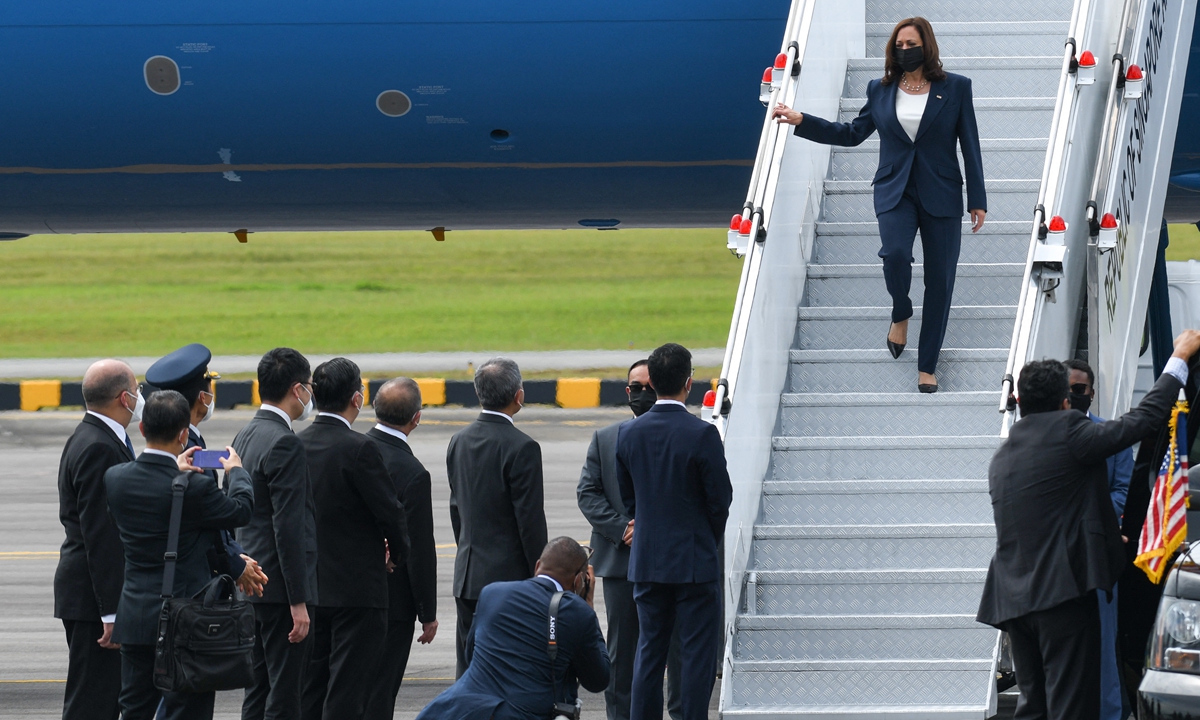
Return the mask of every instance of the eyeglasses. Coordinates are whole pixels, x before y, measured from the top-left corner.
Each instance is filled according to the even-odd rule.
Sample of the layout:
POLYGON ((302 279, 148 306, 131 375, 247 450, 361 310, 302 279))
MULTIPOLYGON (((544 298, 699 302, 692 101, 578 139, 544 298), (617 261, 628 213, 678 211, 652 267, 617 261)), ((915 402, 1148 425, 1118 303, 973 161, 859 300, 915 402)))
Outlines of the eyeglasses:
POLYGON ((1081 395, 1085 395, 1089 394, 1090 390, 1089 385, 1082 383, 1078 383, 1070 385, 1070 392, 1074 394, 1081 395))
POLYGON ((655 393, 653 387, 648 384, 635 383, 631 383, 627 386, 627 390, 632 394, 637 394, 646 391, 651 393, 655 393))
POLYGON ((119 398, 126 394, 129 394, 135 397, 143 393, 144 389, 144 384, 138 384, 133 391, 124 390, 116 397, 119 398))

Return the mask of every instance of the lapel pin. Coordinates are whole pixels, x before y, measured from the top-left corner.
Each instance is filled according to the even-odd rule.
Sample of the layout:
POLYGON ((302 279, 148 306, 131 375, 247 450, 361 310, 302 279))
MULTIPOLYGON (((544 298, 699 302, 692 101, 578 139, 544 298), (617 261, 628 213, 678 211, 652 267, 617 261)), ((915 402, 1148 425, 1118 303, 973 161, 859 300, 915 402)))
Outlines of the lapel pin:
POLYGON ((938 99, 942 99, 942 96, 941 95, 937 95, 936 98, 938 99))

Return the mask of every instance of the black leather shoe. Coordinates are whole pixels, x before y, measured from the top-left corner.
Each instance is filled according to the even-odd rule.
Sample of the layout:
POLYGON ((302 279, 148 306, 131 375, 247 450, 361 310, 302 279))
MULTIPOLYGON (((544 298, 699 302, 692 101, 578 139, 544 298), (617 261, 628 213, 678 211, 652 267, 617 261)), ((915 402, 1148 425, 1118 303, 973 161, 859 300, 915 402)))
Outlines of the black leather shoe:
POLYGON ((890 340, 890 331, 894 323, 889 328, 889 339, 886 340, 886 345, 891 354, 894 359, 898 359, 903 352, 906 346, 906 343, 896 343, 890 340))
POLYGON ((938 392, 938 384, 919 383, 918 388, 921 393, 931 394, 938 392))

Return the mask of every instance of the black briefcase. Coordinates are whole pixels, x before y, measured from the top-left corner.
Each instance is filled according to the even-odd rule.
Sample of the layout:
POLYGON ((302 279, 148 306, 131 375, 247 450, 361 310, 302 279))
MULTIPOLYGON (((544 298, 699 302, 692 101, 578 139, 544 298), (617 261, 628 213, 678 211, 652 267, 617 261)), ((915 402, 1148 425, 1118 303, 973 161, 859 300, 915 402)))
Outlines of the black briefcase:
POLYGON ((206 692, 250 687, 254 681, 252 656, 255 637, 255 617, 252 605, 237 598, 234 581, 226 574, 212 580, 192 598, 173 598, 173 587, 183 500, 189 477, 182 473, 172 483, 173 496, 162 592, 164 600, 160 614, 155 653, 154 684, 158 689, 169 692, 206 692))

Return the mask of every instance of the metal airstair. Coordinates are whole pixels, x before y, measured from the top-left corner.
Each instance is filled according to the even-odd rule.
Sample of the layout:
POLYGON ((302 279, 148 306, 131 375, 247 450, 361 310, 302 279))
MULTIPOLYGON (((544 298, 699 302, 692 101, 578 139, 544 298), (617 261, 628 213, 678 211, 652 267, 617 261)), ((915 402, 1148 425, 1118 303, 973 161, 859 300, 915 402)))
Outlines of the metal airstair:
MULTIPOLYGON (((745 258, 716 404, 708 412, 724 435, 736 495, 726 535, 726 646, 720 707, 726 718, 984 718, 996 714, 1000 634, 973 621, 995 541, 986 479, 988 462, 1014 418, 1005 401, 1012 373, 1034 356, 1068 357, 1075 349, 1085 289, 1088 227, 1085 207, 1108 117, 1105 90, 1117 87, 1103 59, 1094 86, 1079 82, 1078 58, 1090 41, 1101 59, 1140 38, 1132 29, 1153 0, 933 0, 795 0, 786 30, 770 103, 779 101, 815 115, 849 121, 859 114, 869 80, 882 75, 884 45, 897 19, 921 14, 934 24, 945 69, 972 78, 990 210, 982 233, 965 228, 950 323, 938 367, 939 393, 917 394, 916 345, 922 315, 919 307, 909 327, 910 348, 896 361, 883 346, 890 315, 871 195, 878 150, 876 137, 855 148, 826 148, 792 137, 789 128, 765 121, 746 207, 731 225, 730 247, 745 258), (1069 233, 1046 233, 1053 215, 1066 216, 1069 233)), ((912 297, 921 301, 921 249, 917 238, 912 297)))

